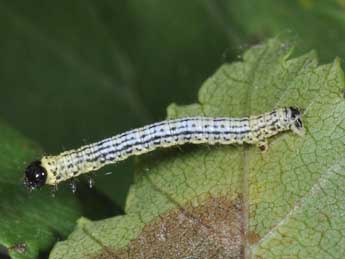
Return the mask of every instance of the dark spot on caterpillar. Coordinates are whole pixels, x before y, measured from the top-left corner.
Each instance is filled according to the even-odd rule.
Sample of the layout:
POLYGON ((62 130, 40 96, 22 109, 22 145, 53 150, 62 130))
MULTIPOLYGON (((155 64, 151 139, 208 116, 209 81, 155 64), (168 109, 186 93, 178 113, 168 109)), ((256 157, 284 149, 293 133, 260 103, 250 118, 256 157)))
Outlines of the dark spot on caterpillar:
POLYGON ((297 119, 294 124, 295 124, 296 128, 300 129, 301 128, 303 127, 302 121, 299 119, 297 119))
POLYGON ((300 117, 300 112, 298 108, 294 107, 289 107, 289 108, 291 112, 291 118, 294 119, 298 117, 299 115, 300 117))
POLYGON ((108 158, 108 160, 113 161, 115 160, 115 156, 112 156, 108 158))
POLYGON ((265 151, 266 149, 266 145, 259 145, 259 148, 261 151, 265 151))

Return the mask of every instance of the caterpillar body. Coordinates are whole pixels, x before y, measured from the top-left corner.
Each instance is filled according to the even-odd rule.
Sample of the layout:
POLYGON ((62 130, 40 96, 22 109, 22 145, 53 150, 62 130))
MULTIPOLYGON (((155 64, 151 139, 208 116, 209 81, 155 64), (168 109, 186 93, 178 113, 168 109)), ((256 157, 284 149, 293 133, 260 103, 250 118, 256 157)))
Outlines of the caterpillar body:
POLYGON ((304 135, 304 130, 301 119, 301 113, 298 108, 292 107, 286 107, 262 114, 248 117, 238 118, 220 117, 216 118, 208 117, 189 117, 164 121, 148 125, 144 127, 132 130, 98 142, 80 147, 80 148, 67 151, 55 156, 45 156, 40 160, 32 162, 26 169, 24 183, 31 190, 44 185, 56 185, 61 182, 78 176, 78 175, 97 170, 105 165, 115 163, 134 155, 138 155, 149 152, 160 147, 166 147, 188 143, 192 143, 197 144, 201 143, 214 144, 255 144, 264 152, 268 146, 266 139, 282 131, 291 130, 299 135, 304 135))

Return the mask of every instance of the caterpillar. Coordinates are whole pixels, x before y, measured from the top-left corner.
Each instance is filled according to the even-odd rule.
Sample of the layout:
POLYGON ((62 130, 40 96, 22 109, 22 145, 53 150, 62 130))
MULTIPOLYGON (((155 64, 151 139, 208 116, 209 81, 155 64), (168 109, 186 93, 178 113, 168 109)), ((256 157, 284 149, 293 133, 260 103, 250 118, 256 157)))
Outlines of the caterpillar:
POLYGON ((302 136, 304 133, 304 129, 301 119, 301 113, 299 109, 295 107, 284 107, 263 114, 240 118, 219 117, 215 118, 209 117, 188 117, 164 121, 152 124, 111 137, 98 142, 67 151, 55 156, 43 156, 41 160, 34 161, 25 169, 24 184, 31 190, 46 185, 56 185, 61 182, 89 172, 95 171, 108 164, 112 164, 134 155, 138 155, 149 152, 157 148, 173 146, 187 143, 200 144, 198 143, 217 144, 256 144, 262 152, 268 149, 267 139, 283 131, 291 130, 295 133, 302 136))

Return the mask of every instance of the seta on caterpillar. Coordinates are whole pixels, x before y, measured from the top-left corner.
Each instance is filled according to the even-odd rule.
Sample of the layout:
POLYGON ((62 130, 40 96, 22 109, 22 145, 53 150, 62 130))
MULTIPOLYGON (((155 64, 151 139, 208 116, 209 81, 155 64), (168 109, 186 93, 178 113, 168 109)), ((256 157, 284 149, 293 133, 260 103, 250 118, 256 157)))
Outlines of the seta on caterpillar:
MULTIPOLYGON (((138 155, 149 152, 157 148, 173 146, 187 143, 200 144, 198 143, 217 144, 241 144, 245 143, 257 145, 261 151, 266 151, 268 146, 266 139, 280 132, 290 130, 299 135, 304 135, 304 130, 301 119, 301 113, 299 109, 294 107, 287 107, 278 109, 263 114, 248 117, 238 118, 220 117, 216 118, 206 117, 190 117, 168 120, 148 125, 144 127, 132 130, 98 142, 80 147, 80 148, 67 151, 55 156, 44 156, 41 160, 33 161, 26 169, 24 183, 30 190, 40 187, 46 184, 55 186, 59 183, 78 176, 85 173, 95 171, 108 164, 112 164, 125 159, 133 155, 138 155)), ((75 186, 72 184, 72 190, 75 191, 75 186)))

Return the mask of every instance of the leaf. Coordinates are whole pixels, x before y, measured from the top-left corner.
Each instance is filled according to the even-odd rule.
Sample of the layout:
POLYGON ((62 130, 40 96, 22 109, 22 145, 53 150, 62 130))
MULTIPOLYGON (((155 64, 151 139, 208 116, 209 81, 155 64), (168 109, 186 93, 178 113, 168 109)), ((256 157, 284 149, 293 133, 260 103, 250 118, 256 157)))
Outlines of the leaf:
POLYGON ((82 215, 82 208, 75 197, 74 198, 62 191, 53 199, 49 189, 41 190, 37 192, 30 193, 23 187, 23 172, 26 165, 41 153, 37 146, 4 123, 0 121, 0 195, 1 199, 0 206, 0 243, 6 246, 12 258, 37 258, 39 254, 49 250, 58 238, 63 238, 69 234, 74 225, 76 219, 82 215))
POLYGON ((268 152, 263 154, 254 146, 184 146, 179 149, 162 150, 146 155, 137 166, 135 183, 131 188, 126 205, 126 215, 93 222, 81 218, 76 229, 66 241, 58 242, 51 253, 50 258, 228 258, 240 258, 246 256, 258 258, 339 258, 344 254, 343 233, 345 222, 343 215, 345 204, 343 187, 345 183, 344 134, 344 121, 345 103, 342 93, 344 86, 344 77, 337 58, 333 64, 319 66, 314 51, 291 60, 292 46, 277 39, 272 39, 264 44, 255 46, 244 53, 243 61, 224 65, 204 83, 199 92, 199 103, 186 106, 171 105, 168 110, 168 118, 195 115, 220 116, 240 116, 260 113, 284 106, 297 106, 305 109, 303 120, 307 134, 303 137, 299 137, 290 132, 271 138, 268 152))

